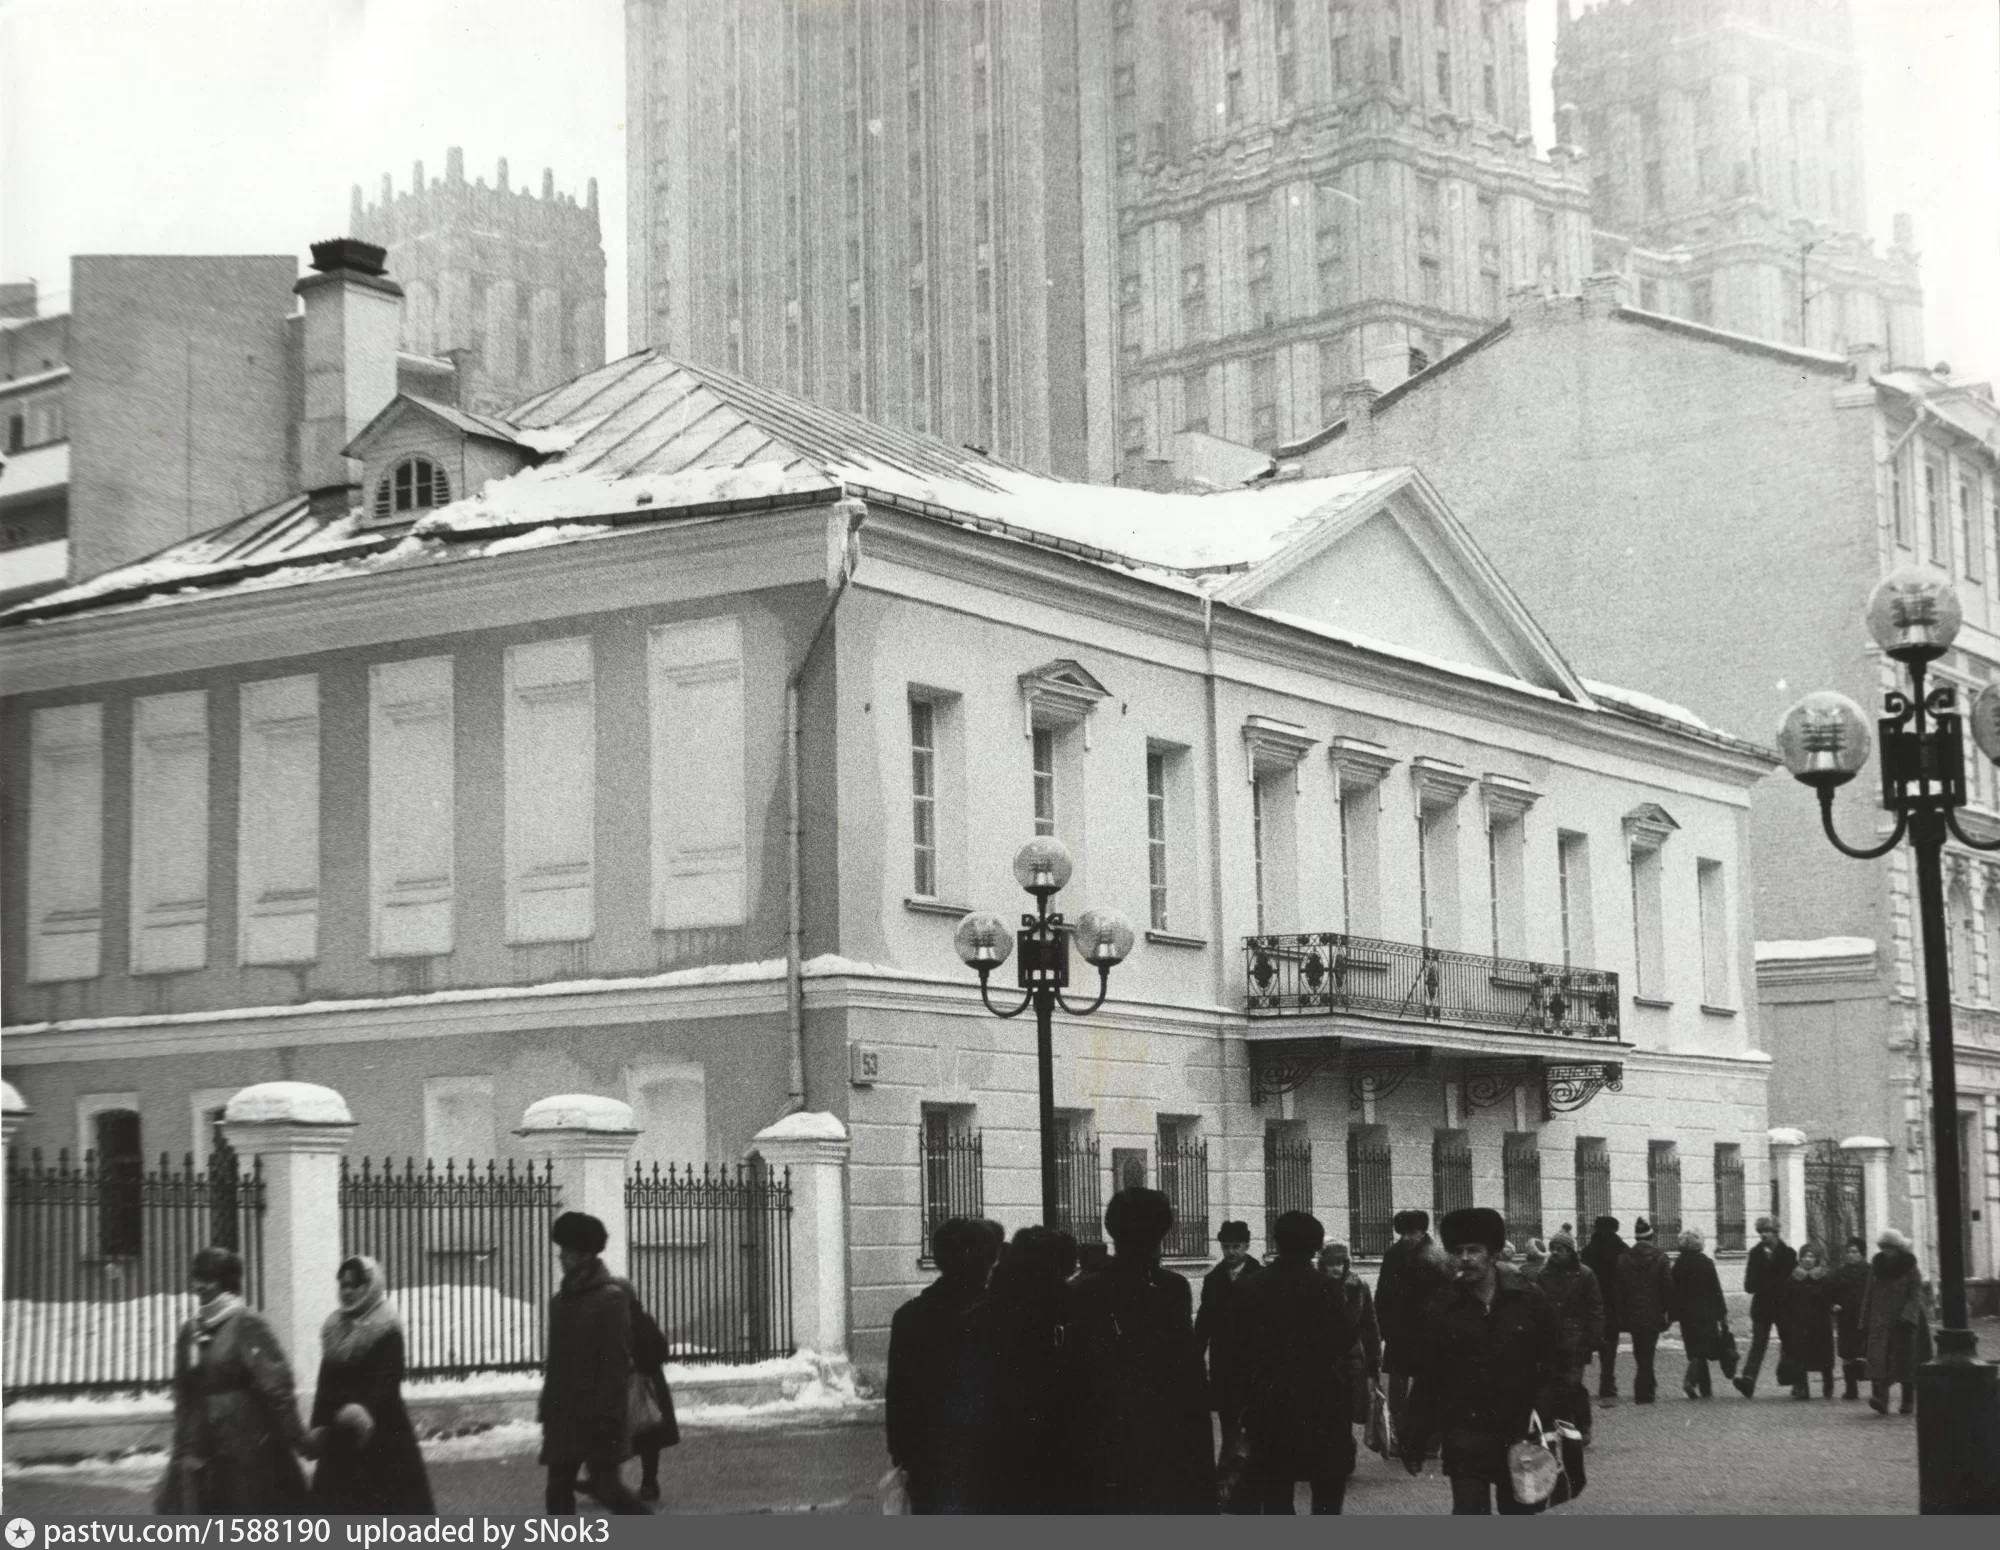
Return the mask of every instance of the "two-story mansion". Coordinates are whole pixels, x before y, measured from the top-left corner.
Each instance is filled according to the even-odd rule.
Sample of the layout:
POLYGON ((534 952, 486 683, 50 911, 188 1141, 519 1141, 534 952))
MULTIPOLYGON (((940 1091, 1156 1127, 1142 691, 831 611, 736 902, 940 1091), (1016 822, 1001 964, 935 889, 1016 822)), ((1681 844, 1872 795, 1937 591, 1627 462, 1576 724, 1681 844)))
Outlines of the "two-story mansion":
POLYGON ((1524 1237, 1607 1210, 1699 1225, 1740 1246, 1747 1200, 1766 1199, 1766 1062, 1756 1034, 1744 829, 1748 792, 1773 760, 1665 705, 1577 678, 1419 474, 1403 467, 1192 496, 1069 484, 642 351, 492 419, 398 396, 346 450, 362 465, 359 503, 304 496, 3 616, 5 1073, 34 1109, 21 1141, 46 1148, 203 1152, 212 1111, 241 1085, 282 1076, 335 1087, 357 1115, 356 1152, 509 1158, 523 1105, 557 1091, 630 1100, 644 1160, 729 1161, 787 1110, 831 1111, 848 1126, 852 1336, 864 1367, 880 1362, 892 1309, 922 1281, 927 1221, 976 1210, 1017 1228, 1039 1214, 1033 1023, 992 1016, 952 946, 965 911, 1025 909, 1010 863, 1026 838, 1053 832, 1076 858, 1059 906, 1115 905, 1141 928, 1102 1011, 1056 1024, 1063 1185, 1071 1224, 1088 1233, 1116 1183, 1143 1178, 1177 1199, 1181 1256, 1204 1255, 1221 1220, 1307 1204, 1365 1255, 1383 1248, 1392 1209, 1493 1203, 1524 1237))

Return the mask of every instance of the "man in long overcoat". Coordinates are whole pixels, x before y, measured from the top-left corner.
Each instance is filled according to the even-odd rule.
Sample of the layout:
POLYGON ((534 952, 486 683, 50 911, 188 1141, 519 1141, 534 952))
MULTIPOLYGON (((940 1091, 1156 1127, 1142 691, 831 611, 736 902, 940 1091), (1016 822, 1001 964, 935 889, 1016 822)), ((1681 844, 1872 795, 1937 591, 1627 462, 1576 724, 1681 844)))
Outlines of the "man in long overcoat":
POLYGON ((1242 1362, 1242 1427, 1249 1440, 1250 1495, 1261 1513, 1291 1514, 1296 1481, 1311 1484, 1313 1514, 1339 1514, 1355 1459, 1351 1395, 1363 1361, 1360 1336, 1339 1283, 1317 1272, 1313 1257, 1325 1239, 1322 1224, 1308 1213, 1290 1210, 1272 1224, 1277 1257, 1261 1276, 1241 1288, 1232 1310, 1242 1362))
POLYGON ((1533 1415, 1551 1429, 1563 1406, 1567 1364, 1558 1317, 1543 1292, 1498 1261, 1505 1238, 1504 1218, 1489 1208, 1467 1208, 1447 1213, 1441 1228, 1452 1259, 1454 1281, 1428 1308, 1421 1330, 1406 1433, 1399 1440, 1399 1453, 1412 1475, 1422 1469, 1424 1432, 1441 1430, 1444 1473, 1452 1480, 1453 1514, 1499 1513, 1518 1515, 1542 1510, 1514 1498, 1507 1459, 1508 1448, 1529 1435, 1533 1415))
MULTIPOLYGON (((1375 1294, 1376 1317, 1384 1343, 1382 1369, 1387 1376, 1390 1420, 1400 1442, 1405 1423, 1411 1380, 1417 1357, 1416 1344, 1426 1308, 1451 1279, 1445 1256, 1430 1236, 1430 1214, 1418 1208, 1397 1212, 1391 1222, 1397 1237, 1384 1254, 1375 1294)), ((1427 1455, 1437 1453, 1438 1441, 1434 1434, 1424 1439, 1427 1455)))
POLYGON ((1236 1293, 1263 1268, 1249 1253, 1251 1234, 1246 1222, 1231 1220, 1223 1223, 1217 1235, 1223 1258, 1204 1275, 1194 1326, 1197 1350, 1207 1361, 1210 1405, 1220 1417, 1222 1446, 1225 1456, 1236 1442, 1241 1400, 1233 1309, 1236 1293))
POLYGON ((985 1384, 987 1379, 989 1334, 983 1297, 1000 1246, 982 1221, 953 1217, 934 1229, 932 1247, 939 1278, 899 1308, 892 1319, 885 1394, 886 1441, 891 1459, 906 1472, 911 1509, 918 1514, 971 1514, 990 1510, 987 1498, 985 1384))
POLYGON ((1635 1221, 1635 1241, 1620 1259, 1616 1273, 1614 1301, 1618 1326, 1631 1333, 1636 1366, 1634 1403, 1651 1405, 1656 1397, 1655 1353, 1660 1336, 1674 1319, 1672 1267, 1657 1243, 1652 1225, 1643 1217, 1635 1221))
POLYGON ((1615 1216, 1601 1215, 1594 1219, 1591 1237, 1580 1251, 1580 1260, 1595 1275, 1605 1302, 1605 1324, 1603 1340, 1597 1351, 1599 1365, 1598 1396, 1602 1401, 1617 1397, 1616 1362, 1620 1331, 1615 1305, 1616 1267, 1629 1246, 1619 1234, 1620 1223, 1615 1216))
POLYGON ((609 1237, 603 1223, 591 1215, 566 1211, 550 1228, 563 1272, 560 1287, 551 1301, 544 1381, 537 1410, 544 1437, 540 1462, 548 1469, 544 1504, 549 1515, 573 1514, 577 1473, 582 1468, 588 1492, 613 1513, 647 1515, 650 1511, 619 1479, 619 1466, 626 1454, 628 1385, 634 1368, 631 1296, 627 1287, 612 1276, 600 1257, 609 1237))
POLYGON ((1758 1373, 1769 1345, 1770 1337, 1782 1317, 1788 1281, 1797 1265, 1797 1253, 1783 1242, 1776 1220, 1768 1216, 1758 1218, 1755 1227, 1759 1240, 1746 1257, 1744 1289, 1750 1296, 1751 1345, 1734 1385, 1747 1398, 1754 1396, 1758 1373))

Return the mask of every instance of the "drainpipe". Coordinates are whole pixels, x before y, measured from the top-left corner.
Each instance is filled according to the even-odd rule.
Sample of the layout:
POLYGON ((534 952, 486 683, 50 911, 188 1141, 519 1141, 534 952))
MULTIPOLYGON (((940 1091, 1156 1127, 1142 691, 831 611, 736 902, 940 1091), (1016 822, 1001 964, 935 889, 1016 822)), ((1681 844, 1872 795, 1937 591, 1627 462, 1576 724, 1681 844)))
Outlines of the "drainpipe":
MULTIPOLYGON (((1208 763, 1211 901, 1211 935, 1217 947, 1212 973, 1212 997, 1216 1007, 1227 1007, 1228 972, 1227 965, 1228 943, 1223 934, 1225 895, 1222 873, 1224 832, 1220 808, 1223 788, 1219 698, 1213 627, 1213 598, 1205 593, 1201 600, 1205 663, 1204 672, 1205 706, 1208 736, 1208 763)), ((1224 1071, 1228 1069, 1227 1017, 1218 1021, 1218 1058, 1224 1071)))
POLYGON ((806 1108, 803 1009, 803 939, 800 685, 846 591, 860 556, 859 533, 868 513, 864 502, 846 497, 843 486, 843 497, 828 516, 828 597, 815 628, 785 687, 785 722, 788 823, 787 827, 788 903, 787 962, 788 1094, 781 1118, 806 1108))

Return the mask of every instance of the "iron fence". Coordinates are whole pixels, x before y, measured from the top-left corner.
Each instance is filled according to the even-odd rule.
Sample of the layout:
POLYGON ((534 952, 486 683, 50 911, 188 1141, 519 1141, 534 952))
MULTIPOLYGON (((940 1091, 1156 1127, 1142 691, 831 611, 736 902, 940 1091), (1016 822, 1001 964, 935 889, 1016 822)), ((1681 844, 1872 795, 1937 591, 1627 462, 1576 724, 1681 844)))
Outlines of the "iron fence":
POLYGON ((1386 1126, 1350 1126, 1347 1136, 1349 1189, 1349 1236, 1351 1252, 1356 1256, 1377 1257, 1385 1253, 1393 1240, 1392 1161, 1386 1126))
POLYGON ((1740 1145, 1718 1144, 1715 1151, 1716 1249, 1725 1252, 1740 1252, 1746 1248, 1747 1230, 1744 1167, 1740 1145))
POLYGON ((150 1172, 139 1159, 116 1159, 106 1167, 91 1152, 75 1163, 66 1151, 47 1164, 40 1153, 10 1153, 6 1163, 5 1398, 161 1390, 171 1383, 176 1332, 196 1306, 188 1278, 195 1253, 209 1245, 231 1248, 244 1259, 246 1302, 262 1305, 264 1182, 257 1162, 245 1169, 229 1147, 219 1141, 205 1167, 188 1155, 177 1170, 165 1154, 150 1172))
POLYGON ((1648 1185, 1649 1217, 1660 1245, 1671 1252, 1682 1227, 1681 1166, 1676 1144, 1671 1142, 1650 1142, 1648 1148, 1648 1185))
POLYGON ((929 1264, 933 1259, 933 1238, 939 1225, 954 1218, 983 1218, 983 1132, 927 1123, 922 1130, 920 1263, 929 1264))
POLYGON ((1455 1023, 1589 1040, 1617 1040, 1620 1027, 1619 981, 1613 972, 1481 955, 1399 942, 1323 932, 1252 936, 1244 940, 1248 1014, 1255 1016, 1298 1016, 1353 1010, 1399 1020, 1455 1023))
POLYGON ((1103 1201, 1099 1143, 1096 1136, 1070 1136, 1058 1138, 1057 1152, 1058 1216, 1053 1226, 1070 1234, 1078 1244, 1101 1244, 1104 1240, 1102 1221, 1103 1201))
POLYGON ((547 1306, 559 1279, 549 1231, 561 1200, 551 1164, 478 1163, 427 1163, 362 1160, 357 1166, 342 1158, 338 1191, 343 1256, 366 1255, 380 1261, 404 1326, 408 1369, 411 1377, 459 1377, 478 1373, 536 1370, 544 1359, 547 1306))
POLYGON ((660 1167, 636 1167, 626 1180, 625 1202, 632 1280, 641 1301, 665 1331, 678 1362, 701 1364, 749 1362, 793 1354, 796 1350, 791 1293, 791 1231, 793 1204, 788 1169, 774 1177, 765 1165, 660 1167))
POLYGON ((1834 1139, 1812 1141, 1805 1155, 1806 1213, 1806 1241, 1818 1243, 1827 1264, 1839 1263, 1843 1245, 1848 1237, 1857 1236, 1866 1241, 1864 1170, 1834 1139))
POLYGON ((1447 1212, 1474 1205, 1471 1146, 1467 1135, 1463 1130, 1441 1129, 1434 1132, 1433 1149, 1433 1221, 1440 1223, 1447 1212))
POLYGON ((1529 1239, 1543 1237, 1541 1156, 1538 1137, 1531 1133, 1510 1133, 1503 1140, 1503 1199, 1508 1239, 1523 1249, 1529 1239))
POLYGON ((1267 1129, 1264 1140, 1265 1228, 1264 1240, 1268 1248, 1275 1240, 1275 1224, 1278 1216, 1288 1211, 1312 1212, 1312 1146, 1309 1140, 1286 1135, 1275 1129, 1267 1129))
POLYGON ((1611 1164, 1607 1144, 1603 1138, 1584 1137, 1577 1140, 1575 1154, 1577 1231, 1581 1240, 1588 1237, 1597 1218, 1609 1214, 1611 1205, 1611 1164))
POLYGON ((1209 1251, 1209 1189, 1206 1141, 1198 1139, 1172 1139, 1161 1137, 1158 1150, 1159 1187, 1174 1209, 1174 1224, 1162 1247, 1163 1257, 1177 1259, 1204 1259, 1209 1251))

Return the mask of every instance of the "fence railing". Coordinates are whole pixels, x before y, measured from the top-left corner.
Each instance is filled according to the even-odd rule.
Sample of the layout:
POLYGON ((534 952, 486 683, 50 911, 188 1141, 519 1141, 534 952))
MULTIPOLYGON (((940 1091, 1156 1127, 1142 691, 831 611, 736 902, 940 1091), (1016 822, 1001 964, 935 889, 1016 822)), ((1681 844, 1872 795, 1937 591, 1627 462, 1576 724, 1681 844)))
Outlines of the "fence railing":
POLYGON ((775 1176, 762 1166, 661 1168, 636 1167, 626 1180, 625 1195, 632 1281, 641 1301, 666 1333, 677 1362, 707 1364, 748 1362, 793 1354, 796 1348, 791 1297, 791 1227, 793 1208, 789 1169, 775 1176))
POLYGON ((4 1335, 6 1398, 163 1389, 171 1382, 178 1327, 197 1305, 188 1281, 194 1255, 208 1245, 231 1248, 245 1260, 244 1298, 254 1307, 261 1303, 265 1188, 256 1163, 244 1168, 227 1145, 218 1144, 204 1168, 188 1155, 177 1169, 164 1154, 152 1171, 137 1159, 114 1160, 107 1168, 91 1153, 74 1163, 65 1151, 49 1164, 39 1152, 7 1156, 4 1335))
POLYGON ((1649 1217, 1659 1243, 1667 1252, 1672 1252, 1682 1227, 1681 1164, 1674 1143, 1649 1143, 1648 1162, 1648 1185, 1649 1217))
POLYGON ((1384 1253, 1393 1241, 1392 1158, 1385 1126, 1351 1126, 1348 1131, 1349 1235, 1351 1253, 1358 1257, 1377 1257, 1384 1253))
POLYGON ((1078 1244, 1101 1244, 1104 1240, 1102 1221, 1103 1202, 1100 1145, 1095 1135, 1060 1139, 1057 1146, 1058 1220, 1051 1225, 1070 1234, 1078 1244))
POLYGON ((1288 1211, 1311 1212, 1313 1207, 1312 1146, 1310 1140, 1284 1135, 1275 1130, 1267 1130, 1265 1136, 1265 1243, 1267 1248, 1274 1243, 1276 1218, 1288 1211))
POLYGON ((1715 1162, 1716 1216, 1716 1249, 1725 1252, 1739 1252, 1745 1249, 1747 1238, 1746 1201, 1743 1158, 1738 1146, 1718 1147, 1715 1162))
POLYGON ((357 1166, 342 1158, 339 1185, 342 1255, 367 1255, 380 1261, 405 1330, 407 1368, 411 1377, 462 1377, 473 1373, 531 1371, 543 1361, 548 1304, 559 1279, 549 1230, 561 1203, 550 1165, 460 1162, 427 1163, 362 1160, 357 1166))
POLYGON ((936 1129, 926 1126, 921 1135, 921 1225, 920 1262, 927 1264, 933 1260, 933 1240, 937 1227, 952 1218, 983 1218, 983 1132, 958 1128, 936 1129))
POLYGON ((1446 1212, 1474 1206, 1473 1190, 1472 1153, 1469 1137, 1463 1130, 1435 1130, 1433 1141, 1433 1193, 1432 1214, 1434 1222, 1440 1222, 1446 1212))
POLYGON ((1178 1259, 1205 1258, 1209 1252, 1209 1191, 1206 1141, 1198 1139, 1179 1141, 1162 1138, 1158 1151, 1159 1187, 1173 1207, 1175 1222, 1162 1247, 1164 1257, 1178 1259))
POLYGON ((1245 938, 1246 1010, 1251 1016, 1302 1016, 1349 1010, 1407 1021, 1454 1023, 1588 1040, 1618 1040, 1620 1024, 1619 981, 1613 972, 1491 956, 1329 932, 1261 935, 1245 938))
POLYGON ((1508 1135, 1503 1142, 1503 1197, 1508 1239, 1524 1250, 1529 1239, 1543 1237, 1541 1157, 1537 1138, 1530 1134, 1508 1135))
POLYGON ((1584 1138, 1577 1141, 1575 1154, 1577 1231, 1581 1238, 1587 1238, 1597 1217, 1609 1214, 1611 1206, 1611 1164, 1607 1145, 1601 1138, 1584 1138))

